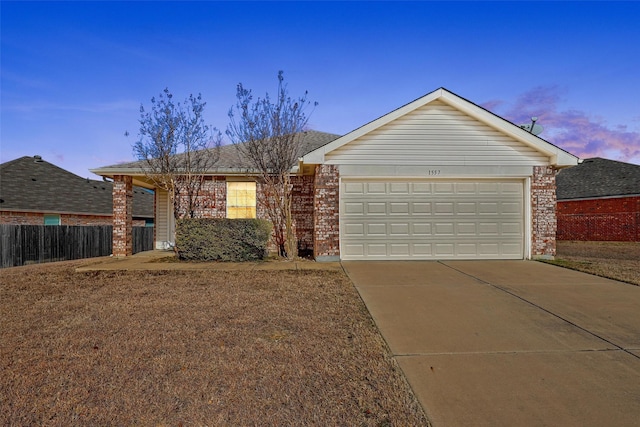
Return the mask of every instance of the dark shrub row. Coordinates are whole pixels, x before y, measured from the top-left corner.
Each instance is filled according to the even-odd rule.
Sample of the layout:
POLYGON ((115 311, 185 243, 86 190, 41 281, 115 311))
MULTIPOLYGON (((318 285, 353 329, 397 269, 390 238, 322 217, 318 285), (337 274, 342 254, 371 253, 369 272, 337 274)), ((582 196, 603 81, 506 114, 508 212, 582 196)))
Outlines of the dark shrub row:
POLYGON ((271 235, 271 223, 265 220, 251 219, 228 219, 199 218, 195 219, 183 219, 178 221, 176 229, 176 247, 179 258, 185 260, 212 261, 246 261, 261 260, 265 258, 267 251, 267 244, 271 235))

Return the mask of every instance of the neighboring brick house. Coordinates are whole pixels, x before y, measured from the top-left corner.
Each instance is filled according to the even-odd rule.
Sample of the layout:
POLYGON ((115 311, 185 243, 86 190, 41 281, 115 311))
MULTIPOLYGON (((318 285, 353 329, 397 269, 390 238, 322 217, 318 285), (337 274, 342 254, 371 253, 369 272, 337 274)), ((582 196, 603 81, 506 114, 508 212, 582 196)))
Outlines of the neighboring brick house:
MULTIPOLYGON (((559 169, 577 165, 576 157, 473 103, 442 87, 343 136, 313 131, 305 132, 307 144, 292 172, 294 191, 294 222, 302 248, 312 251, 316 260, 457 259, 514 259, 549 258, 555 256, 556 214, 555 176, 559 169)), ((206 186, 200 215, 211 217, 265 217, 260 208, 261 188, 255 174, 232 146, 223 146, 219 163, 205 174, 206 186)), ((154 188, 144 174, 144 162, 133 162, 94 169, 94 173, 114 179, 114 202, 117 227, 114 231, 114 255, 130 255, 128 195, 133 184, 154 188)), ((156 248, 169 247, 173 242, 174 225, 167 194, 156 190, 156 248)))
MULTIPOLYGON (((113 204, 112 200, 113 184, 109 182, 87 179, 78 176, 44 160, 39 156, 26 156, 0 164, 0 224, 51 225, 112 225, 113 211, 113 204)), ((133 195, 132 225, 137 226, 153 225, 154 216, 154 197, 152 192, 142 188, 134 188, 133 195)))
POLYGON ((577 166, 564 170, 557 175, 558 223, 557 240, 598 241, 640 241, 640 166, 632 164, 600 158, 589 158, 577 166))

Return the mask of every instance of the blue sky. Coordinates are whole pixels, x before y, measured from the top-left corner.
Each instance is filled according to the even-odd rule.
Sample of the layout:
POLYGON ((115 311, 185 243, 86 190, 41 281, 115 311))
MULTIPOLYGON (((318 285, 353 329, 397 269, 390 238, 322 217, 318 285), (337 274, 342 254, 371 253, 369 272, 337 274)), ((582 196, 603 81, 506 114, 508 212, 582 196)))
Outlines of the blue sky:
POLYGON ((310 100, 319 102, 310 119, 312 129, 344 134, 442 86, 514 122, 525 123, 534 115, 545 129, 541 137, 581 157, 598 156, 640 164, 640 2, 180 2, 1 2, 1 113, 0 162, 40 154, 44 159, 84 177, 92 176, 88 169, 134 159, 131 147, 138 134, 139 107, 168 87, 178 100, 199 92, 207 102, 206 119, 224 132, 239 81, 258 96, 276 89, 278 70, 283 70, 292 96, 308 91, 310 100))

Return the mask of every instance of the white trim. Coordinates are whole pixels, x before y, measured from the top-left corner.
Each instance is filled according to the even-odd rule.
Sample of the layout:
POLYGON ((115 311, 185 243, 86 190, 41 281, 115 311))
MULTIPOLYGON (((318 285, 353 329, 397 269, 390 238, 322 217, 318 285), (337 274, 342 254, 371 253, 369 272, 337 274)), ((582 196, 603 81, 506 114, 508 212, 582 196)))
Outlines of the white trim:
POLYGON ((531 189, 531 177, 526 177, 524 181, 523 201, 524 211, 524 259, 531 259, 532 255, 532 235, 533 221, 532 212, 531 189))
POLYGON ((343 248, 343 242, 342 235, 344 227, 343 224, 343 217, 341 213, 342 203, 342 187, 343 177, 339 175, 338 192, 338 200, 336 201, 338 205, 338 213, 339 223, 338 230, 339 252, 339 256, 342 260, 343 248))

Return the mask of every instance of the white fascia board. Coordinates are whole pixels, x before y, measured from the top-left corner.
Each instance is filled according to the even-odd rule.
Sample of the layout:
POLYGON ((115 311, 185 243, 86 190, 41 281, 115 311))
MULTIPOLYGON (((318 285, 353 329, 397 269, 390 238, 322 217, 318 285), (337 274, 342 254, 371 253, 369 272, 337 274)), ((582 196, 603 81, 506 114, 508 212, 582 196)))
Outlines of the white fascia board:
POLYGON ((307 154, 303 158, 304 164, 322 164, 325 160, 325 154, 337 149, 362 136, 389 123, 394 120, 407 114, 412 111, 441 97, 444 89, 440 88, 403 106, 372 121, 333 141, 307 154))
POLYGON ((573 166, 578 164, 578 157, 575 156, 536 136, 514 124, 450 92, 443 90, 440 100, 474 118, 519 141, 533 148, 549 157, 552 166, 563 167, 573 166))

